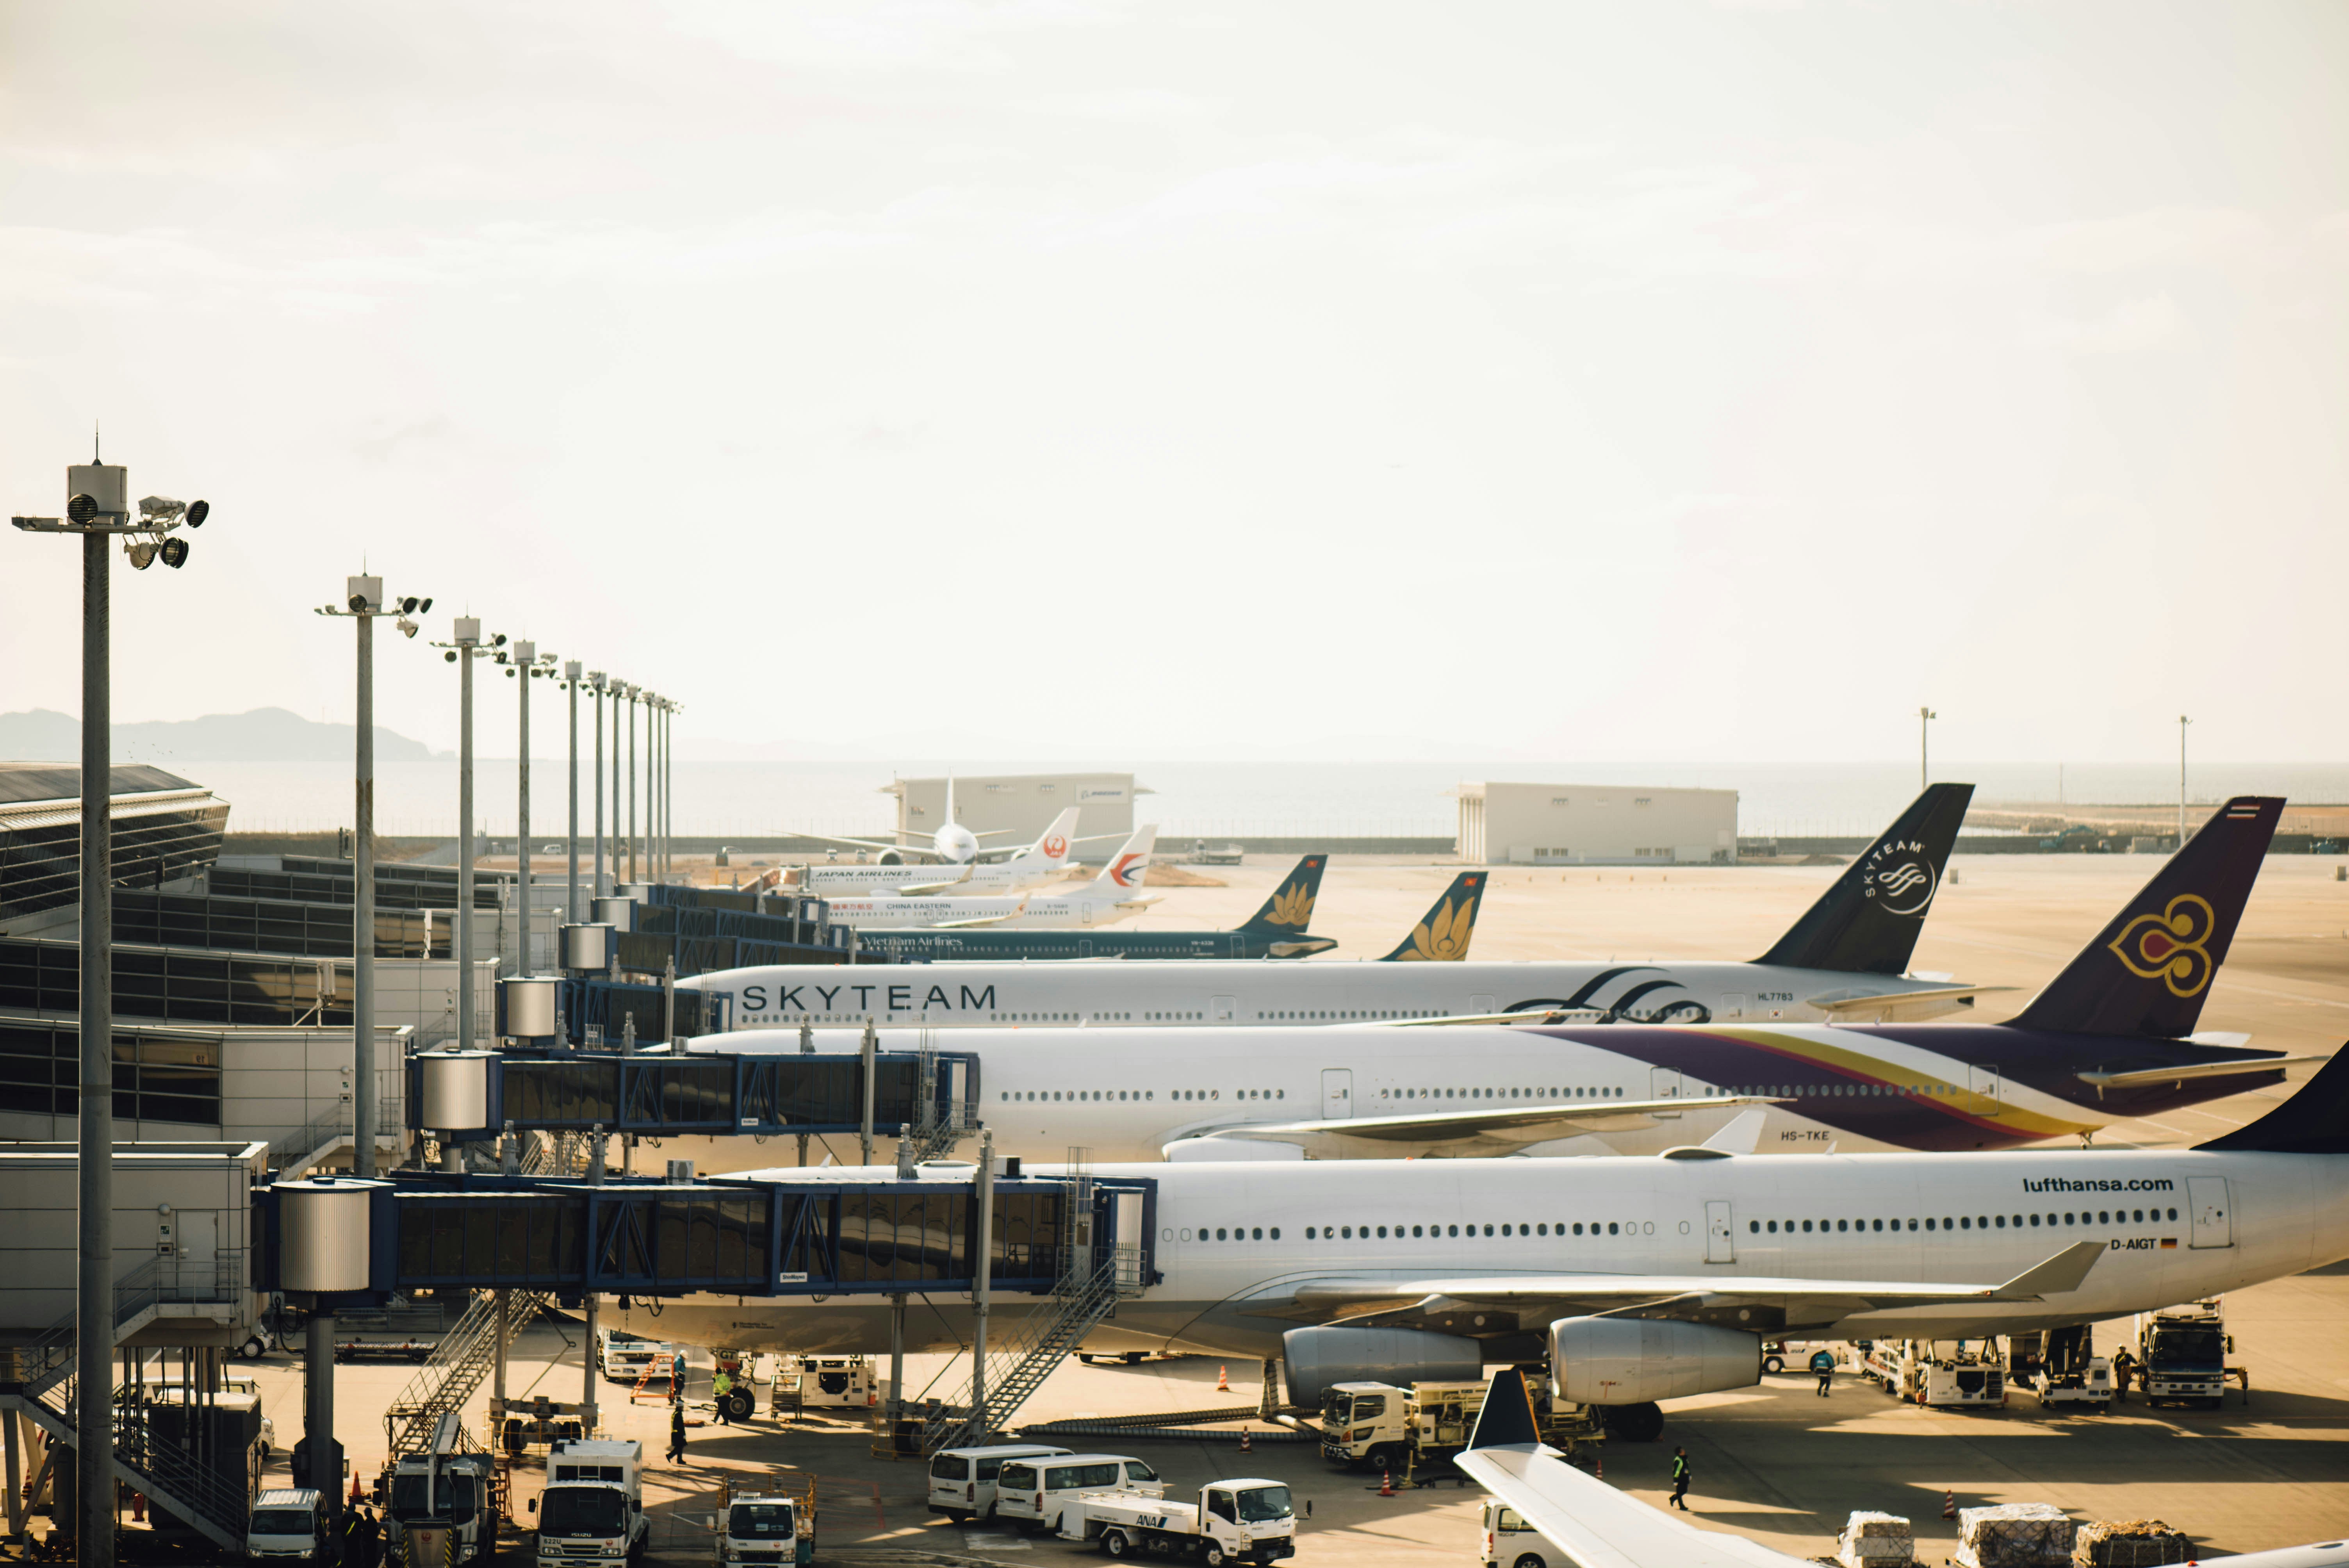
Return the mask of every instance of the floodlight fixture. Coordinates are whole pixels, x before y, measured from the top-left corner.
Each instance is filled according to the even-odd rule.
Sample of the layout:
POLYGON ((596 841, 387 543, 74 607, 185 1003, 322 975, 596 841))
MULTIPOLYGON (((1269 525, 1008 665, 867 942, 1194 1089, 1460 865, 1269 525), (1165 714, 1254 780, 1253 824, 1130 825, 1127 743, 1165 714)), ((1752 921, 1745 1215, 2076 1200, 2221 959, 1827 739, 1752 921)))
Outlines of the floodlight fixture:
POLYGON ((457 652, 452 649, 444 655, 445 661, 449 663, 456 663, 458 656, 457 652))
POLYGON ((142 519, 160 521, 167 521, 183 516, 188 510, 187 504, 171 498, 160 496, 151 496, 140 499, 139 505, 142 519))
POLYGON ((355 593, 348 598, 347 604, 349 611, 355 614, 365 614, 370 606, 366 594, 355 593))
POLYGON ((189 527, 202 527, 208 518, 210 510, 209 501, 201 499, 187 505, 184 520, 189 527))
POLYGON ((419 601, 416 596, 407 596, 399 602, 399 612, 403 616, 414 614, 419 610, 419 601))
POLYGON ((145 571, 151 563, 157 552, 157 547, 152 542, 142 540, 126 541, 125 551, 134 569, 145 571))
POLYGON ((158 552, 166 565, 175 570, 183 566, 190 553, 190 545, 184 539, 171 538, 162 542, 158 552))
POLYGON ((405 636, 411 639, 417 635, 419 629, 417 624, 402 614, 396 620, 396 627, 405 636))
POLYGON ((418 607, 419 613, 429 613, 433 606, 434 600, 429 596, 422 598, 418 607))
POLYGON ((502 633, 493 636, 492 640, 492 645, 500 648, 505 647, 508 642, 507 636, 502 633))
POLYGON ((69 521, 78 524, 86 524, 98 515, 98 508, 96 499, 86 492, 74 494, 69 500, 67 511, 69 521))

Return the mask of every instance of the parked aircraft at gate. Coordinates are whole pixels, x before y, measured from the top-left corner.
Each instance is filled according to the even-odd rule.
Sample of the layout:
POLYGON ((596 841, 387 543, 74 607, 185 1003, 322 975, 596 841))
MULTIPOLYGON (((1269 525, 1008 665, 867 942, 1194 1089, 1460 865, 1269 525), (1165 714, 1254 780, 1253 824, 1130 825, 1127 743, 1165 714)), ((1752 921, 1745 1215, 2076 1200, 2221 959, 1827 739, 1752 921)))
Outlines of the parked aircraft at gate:
MULTIPOLYGON (((1930 786, 1869 851, 1857 859, 1767 953, 1752 963, 1598 964, 1593 962, 1042 964, 945 963, 894 965, 773 965, 715 972, 678 982, 682 988, 733 993, 737 1027, 897 1024, 960 1028, 995 1025, 1296 1025, 1521 1014, 1554 1010, 1648 1022, 1764 1021, 1926 1018, 1971 1006, 1979 987, 1904 974, 1971 792, 1970 784, 1930 786)), ((1443 958, 1450 930, 1426 933, 1419 956, 1443 958)))
POLYGON ((1031 844, 1003 861, 939 865, 873 864, 850 866, 812 865, 801 869, 799 889, 831 899, 855 896, 921 896, 949 892, 957 896, 1013 893, 1040 886, 1058 877, 1071 862, 1079 809, 1069 808, 1031 844))
MULTIPOLYGON (((2013 1022, 1842 1025, 1346 1024, 1303 1029, 1254 1024, 1139 1031, 1114 1021, 1076 1032, 998 1027, 956 1037, 981 1062, 982 1115, 1002 1153, 1040 1160, 1076 1145, 1108 1159, 1391 1158, 1407 1155, 1647 1153, 1725 1133, 1744 1150, 1967 1150, 2091 1137, 2109 1124, 2273 1085, 2297 1058, 2244 1048, 2242 1038, 2194 1034, 2281 811, 2281 800, 2229 801, 2013 1022)), ((798 1032, 752 1029, 700 1037, 689 1048, 739 1054, 797 1051, 798 1032)))
MULTIPOLYGON (((2193 1150, 1703 1157, 1102 1165, 1092 1176, 1149 1181, 1147 1282, 1082 1337, 1087 1349, 1284 1357, 1293 1399, 1314 1382, 1474 1376, 1484 1364, 1547 1359, 1561 1399, 1609 1407, 1619 1435, 1652 1438, 1663 1424, 1656 1400, 1751 1387, 1760 1380, 1763 1338, 1953 1338, 2073 1327, 2246 1287, 2349 1257, 2349 1053, 2257 1123, 2193 1150)), ((938 1161, 920 1169, 940 1187, 935 1223, 911 1197, 893 1197, 884 1230, 861 1203, 851 1220, 806 1211, 798 1246, 820 1247, 843 1292, 777 1302, 696 1295, 666 1303, 658 1332, 686 1343, 824 1353, 879 1353, 890 1345, 890 1288, 918 1297, 905 1318, 907 1350, 959 1350, 973 1317, 968 1296, 923 1294, 937 1247, 966 1246, 970 1166, 938 1161)), ((781 1181, 869 1181, 889 1168, 782 1168, 753 1174, 781 1181)))

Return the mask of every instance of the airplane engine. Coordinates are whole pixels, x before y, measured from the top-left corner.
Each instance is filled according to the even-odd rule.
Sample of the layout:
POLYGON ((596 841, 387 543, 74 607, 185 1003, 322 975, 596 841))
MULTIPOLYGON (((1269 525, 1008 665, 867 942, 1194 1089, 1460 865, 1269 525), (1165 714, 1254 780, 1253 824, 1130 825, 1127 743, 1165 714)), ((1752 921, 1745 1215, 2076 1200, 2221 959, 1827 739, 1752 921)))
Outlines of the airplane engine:
POLYGON ((1555 1398, 1570 1403, 1618 1407, 1754 1386, 1762 1378, 1762 1341, 1758 1335, 1715 1326, 1685 1322, 1585 1316, 1558 1319, 1550 1326, 1552 1383, 1555 1398))
POLYGON ((1283 1364, 1291 1404, 1318 1408, 1328 1387, 1340 1382, 1374 1381, 1403 1386, 1419 1381, 1475 1381, 1482 1378, 1484 1359, 1480 1345, 1471 1338, 1406 1329, 1325 1326, 1288 1330, 1283 1336, 1283 1364))
POLYGON ((879 851, 874 858, 874 863, 888 866, 895 866, 906 863, 902 854, 893 849, 879 851))

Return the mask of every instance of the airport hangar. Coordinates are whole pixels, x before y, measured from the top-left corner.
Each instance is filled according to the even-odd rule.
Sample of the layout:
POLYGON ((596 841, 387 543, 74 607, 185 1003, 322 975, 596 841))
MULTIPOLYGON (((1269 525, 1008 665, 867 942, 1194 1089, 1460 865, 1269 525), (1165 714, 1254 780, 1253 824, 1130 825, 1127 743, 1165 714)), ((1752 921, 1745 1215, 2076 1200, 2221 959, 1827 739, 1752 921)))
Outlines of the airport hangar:
MULTIPOLYGON (((1082 839, 1122 838, 1133 831, 1135 797, 1155 792, 1137 783, 1132 773, 1078 773, 955 777, 953 783, 957 820, 974 833, 999 832, 1004 836, 985 846, 990 850, 1033 841, 1063 809, 1073 806, 1081 809, 1077 831, 1082 839)), ((903 833, 927 839, 944 821, 947 783, 947 779, 896 779, 879 791, 897 798, 896 829, 903 833)), ((1078 858, 1105 859, 1111 845, 1100 844, 1091 858, 1081 851, 1078 858)))
POLYGON ((1451 793, 1459 804, 1455 853, 1464 861, 1491 865, 1624 865, 1727 863, 1735 861, 1738 794, 1734 790, 1577 784, 1485 782, 1460 784, 1451 793))

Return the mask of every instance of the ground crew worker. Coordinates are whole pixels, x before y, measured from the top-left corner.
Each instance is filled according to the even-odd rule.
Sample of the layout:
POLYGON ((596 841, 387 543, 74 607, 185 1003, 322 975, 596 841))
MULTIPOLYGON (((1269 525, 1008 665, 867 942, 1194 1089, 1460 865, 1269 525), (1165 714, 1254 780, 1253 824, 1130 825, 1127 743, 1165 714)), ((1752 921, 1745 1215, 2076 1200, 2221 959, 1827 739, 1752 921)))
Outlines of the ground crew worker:
POLYGON ((341 1561, 345 1568, 368 1568, 367 1545, 372 1528, 362 1508, 355 1506, 347 1510, 343 1518, 341 1561))
POLYGON ((1684 1500, 1692 1479, 1692 1469, 1685 1447, 1675 1448, 1671 1475, 1673 1489, 1669 1501, 1670 1505, 1678 1507, 1683 1511, 1689 1511, 1684 1500))
POLYGON ((686 1447, 686 1428, 685 1414, 682 1398, 672 1399, 670 1438, 667 1457, 670 1460, 683 1462, 686 1447))
POLYGON ((733 1387, 733 1380, 727 1369, 722 1365, 717 1368, 713 1377, 713 1391, 716 1418, 720 1424, 730 1424, 729 1407, 729 1397, 733 1387))
POLYGON ((2136 1370, 2137 1364, 2127 1348, 2122 1347, 2113 1360, 2112 1366, 2117 1403, 2126 1403, 2128 1387, 2136 1370))
POLYGON ((1819 1397, 1829 1397, 1835 1365, 1835 1359, 1831 1352, 1823 1348, 1814 1353, 1809 1363, 1810 1368, 1818 1379, 1816 1392, 1819 1397))

